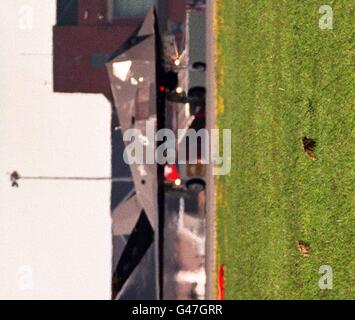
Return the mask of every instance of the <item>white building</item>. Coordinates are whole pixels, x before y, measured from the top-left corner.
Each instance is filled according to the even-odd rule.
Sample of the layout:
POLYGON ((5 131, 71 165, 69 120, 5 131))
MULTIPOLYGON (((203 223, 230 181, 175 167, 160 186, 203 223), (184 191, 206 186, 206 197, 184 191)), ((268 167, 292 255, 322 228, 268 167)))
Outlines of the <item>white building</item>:
POLYGON ((17 169, 20 174, 35 176, 100 176, 109 177, 111 173, 111 157, 110 134, 111 106, 103 95, 52 93, 52 27, 55 23, 55 0, 2 0, 0 6, 0 44, 0 212, 0 299, 109 299, 111 295, 111 254, 110 181, 20 181, 20 188, 12 188, 7 173, 17 169))

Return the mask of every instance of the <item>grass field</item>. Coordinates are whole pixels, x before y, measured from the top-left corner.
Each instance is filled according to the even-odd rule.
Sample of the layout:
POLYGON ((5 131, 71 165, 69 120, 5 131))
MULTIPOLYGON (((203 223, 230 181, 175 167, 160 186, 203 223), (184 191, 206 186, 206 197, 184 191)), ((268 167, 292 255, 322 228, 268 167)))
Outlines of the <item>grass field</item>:
POLYGON ((288 0, 220 0, 218 7, 217 21, 218 43, 217 79, 218 85, 218 127, 232 129, 232 172, 217 179, 217 261, 226 265, 226 299, 354 299, 354 239, 353 162, 354 114, 353 110, 354 86, 354 6, 351 0, 310 1, 288 0), (324 4, 331 4, 334 14, 334 30, 321 30, 318 25, 320 15, 317 10, 324 4), (319 269, 323 265, 330 265, 333 270, 333 290, 320 290, 318 283, 320 278, 319 269), (301 143, 304 136, 315 139, 317 143, 315 153, 317 160, 313 161, 306 156, 301 143), (305 257, 299 252, 297 244, 301 239, 310 245, 309 257, 305 257))

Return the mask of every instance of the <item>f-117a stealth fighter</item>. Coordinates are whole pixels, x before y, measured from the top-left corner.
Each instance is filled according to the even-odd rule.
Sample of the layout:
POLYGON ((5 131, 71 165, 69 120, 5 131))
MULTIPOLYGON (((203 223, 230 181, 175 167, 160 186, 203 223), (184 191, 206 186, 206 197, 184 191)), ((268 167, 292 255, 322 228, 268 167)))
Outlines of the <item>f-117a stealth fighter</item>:
MULTIPOLYGON (((133 179, 135 192, 129 199, 121 203, 112 213, 114 244, 113 289, 113 299, 158 299, 160 290, 159 279, 159 219, 158 196, 158 166, 153 161, 148 164, 142 163, 129 165, 133 179)), ((149 140, 146 131, 148 126, 155 132, 157 128, 157 51, 157 38, 154 9, 151 9, 140 27, 112 56, 106 65, 109 77, 115 107, 119 118, 120 128, 123 135, 131 129, 139 131, 142 144, 145 150, 155 150, 156 146, 154 139, 149 140)), ((126 142, 126 149, 130 143, 126 142)))

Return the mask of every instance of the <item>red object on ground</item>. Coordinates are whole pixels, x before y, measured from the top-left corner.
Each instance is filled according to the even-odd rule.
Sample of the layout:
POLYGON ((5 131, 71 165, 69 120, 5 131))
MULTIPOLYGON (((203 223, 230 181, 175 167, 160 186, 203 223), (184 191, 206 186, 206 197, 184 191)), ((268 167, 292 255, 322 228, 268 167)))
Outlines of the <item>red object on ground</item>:
POLYGON ((180 179, 180 175, 178 170, 175 164, 170 164, 172 165, 165 165, 164 170, 164 176, 166 180, 170 181, 175 182, 175 180, 180 179))
POLYGON ((224 300, 224 266, 223 264, 219 266, 218 277, 218 300, 224 300))

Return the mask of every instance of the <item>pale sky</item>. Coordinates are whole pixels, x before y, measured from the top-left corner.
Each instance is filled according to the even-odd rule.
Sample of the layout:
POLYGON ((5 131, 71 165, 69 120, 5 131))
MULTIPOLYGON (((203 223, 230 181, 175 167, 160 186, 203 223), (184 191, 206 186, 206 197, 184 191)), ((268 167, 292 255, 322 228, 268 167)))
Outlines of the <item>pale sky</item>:
POLYGON ((0 299, 110 299, 111 255, 110 182, 21 181, 18 189, 12 188, 6 173, 16 169, 22 175, 74 176, 111 176, 110 153, 110 105, 102 95, 52 93, 52 27, 55 23, 55 0, 1 0, 0 5, 0 206, 0 299), (32 11, 32 27, 29 20, 21 20, 28 10, 32 11))

